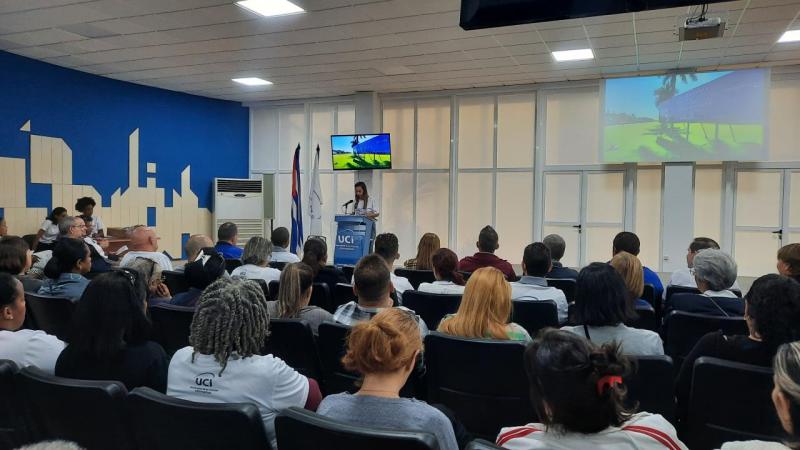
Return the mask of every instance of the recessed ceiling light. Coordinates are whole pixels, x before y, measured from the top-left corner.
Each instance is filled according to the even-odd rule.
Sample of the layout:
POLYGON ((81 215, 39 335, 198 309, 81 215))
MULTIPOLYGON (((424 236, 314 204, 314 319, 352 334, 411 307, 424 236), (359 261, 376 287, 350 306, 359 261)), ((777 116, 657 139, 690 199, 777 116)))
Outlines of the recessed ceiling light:
POLYGON ((287 0, 242 0, 235 3, 239 6, 256 13, 268 17, 292 14, 304 12, 306 11, 304 9, 287 0))
POLYGON ((553 51, 552 54, 556 61, 561 62, 566 61, 570 61, 589 60, 595 58, 591 49, 574 49, 576 50, 557 51, 553 51))
POLYGON ((245 78, 238 78, 232 79, 232 81, 248 86, 257 86, 272 85, 273 83, 269 81, 260 78, 254 77, 247 77, 245 78))
POLYGON ((784 32, 778 41, 778 43, 795 42, 800 40, 800 29, 796 30, 791 30, 784 32))

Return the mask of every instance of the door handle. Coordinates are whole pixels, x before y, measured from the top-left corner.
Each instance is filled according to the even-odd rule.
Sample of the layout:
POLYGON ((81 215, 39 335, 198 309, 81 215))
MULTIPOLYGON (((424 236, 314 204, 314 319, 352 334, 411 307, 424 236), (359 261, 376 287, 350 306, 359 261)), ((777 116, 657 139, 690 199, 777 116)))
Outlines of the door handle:
POLYGON ((576 225, 573 225, 572 227, 577 229, 578 233, 581 233, 582 231, 582 225, 580 224, 576 225))
POLYGON ((778 238, 782 240, 783 236, 783 230, 781 229, 774 231, 771 233, 774 234, 778 235, 778 238))

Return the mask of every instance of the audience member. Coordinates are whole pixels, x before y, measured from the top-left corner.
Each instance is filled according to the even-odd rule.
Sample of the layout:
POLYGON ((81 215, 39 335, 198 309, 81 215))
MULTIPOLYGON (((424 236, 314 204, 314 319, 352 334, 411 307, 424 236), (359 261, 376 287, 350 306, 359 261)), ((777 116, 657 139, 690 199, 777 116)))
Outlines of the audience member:
MULTIPOLYGON (((720 250, 719 244, 713 239, 705 237, 696 237, 690 244, 686 254, 687 267, 679 269, 673 272, 667 286, 680 286, 697 288, 694 272, 694 257, 701 251, 708 249, 720 250)), ((741 290, 735 280, 730 289, 741 290)), ((666 289, 663 297, 666 298, 666 289)))
POLYGON ((327 266, 327 245, 323 240, 316 238, 310 238, 306 240, 303 249, 303 257, 302 261, 310 267, 314 273, 314 282, 327 284, 331 293, 335 291, 335 285, 339 283, 348 283, 346 276, 342 271, 333 266, 327 266))
POLYGON ((374 245, 374 252, 383 258, 390 270, 390 275, 392 284, 399 299, 402 299, 402 293, 408 290, 413 290, 413 287, 407 278, 395 275, 393 270, 395 261, 399 258, 399 244, 396 235, 389 233, 382 233, 375 238, 374 245))
POLYGON ((542 422, 502 429, 497 439, 498 445, 511 450, 552 449, 599 450, 606 449, 688 449, 678 438, 675 428, 662 416, 645 412, 635 413, 624 406, 625 390, 622 379, 632 372, 632 364, 622 353, 618 343, 610 342, 599 347, 578 336, 548 328, 525 350, 524 365, 529 381, 533 406, 542 422))
POLYGON ((55 246, 55 242, 59 234, 58 222, 64 217, 67 216, 67 210, 62 207, 55 207, 52 211, 46 218, 40 227, 34 239, 31 247, 35 252, 39 252, 47 250, 52 250, 55 246))
POLYGON ((562 329, 584 337, 599 345, 617 341, 626 355, 664 355, 663 344, 658 334, 652 331, 627 327, 625 323, 635 319, 635 313, 628 299, 628 293, 622 278, 609 264, 596 262, 583 268, 579 273, 576 286, 575 313, 571 320, 578 326, 567 326, 562 329))
MULTIPOLYGON (((351 326, 370 319, 383 309, 392 308, 393 304, 390 294, 393 288, 390 279, 390 271, 383 258, 375 254, 364 256, 354 268, 354 277, 353 290, 358 300, 339 306, 333 316, 334 321, 351 326)), ((396 308, 412 313, 416 317, 423 338, 428 332, 426 324, 410 309, 400 306, 396 308)))
POLYGON ((238 238, 238 229, 237 225, 231 222, 226 222, 219 226, 217 234, 218 240, 215 247, 220 254, 226 259, 241 259, 243 250, 237 246, 238 238))
POLYGON ((432 283, 423 282, 419 285, 418 290, 422 292, 441 294, 463 294, 465 282, 463 276, 457 271, 458 261, 457 255, 451 250, 447 248, 439 248, 432 254, 431 259, 433 266, 433 273, 436 281, 432 283))
POLYGON ((503 272, 507 279, 511 281, 516 280, 516 275, 511 264, 507 261, 500 258, 493 254, 499 247, 499 238, 497 233, 493 227, 488 225, 480 231, 477 243, 478 252, 471 256, 463 258, 459 263, 459 270, 467 272, 473 272, 478 269, 484 267, 494 267, 503 272))
POLYGON ((66 345, 57 338, 39 330, 21 329, 26 318, 26 303, 22 283, 10 274, 2 272, 0 276, 0 359, 5 359, 13 361, 20 367, 35 366, 48 373, 53 374, 57 358, 66 345))
POLYGON ((139 226, 134 228, 131 234, 131 240, 128 246, 129 250, 125 255, 120 262, 120 267, 125 267, 138 257, 148 258, 154 260, 161 266, 162 270, 173 270, 172 263, 168 257, 162 253, 158 252, 158 241, 159 239, 156 235, 155 230, 149 227, 139 226))
POLYGON ((545 277, 552 267, 551 253, 548 247, 542 243, 537 242, 528 245, 524 250, 522 264, 523 275, 519 281, 511 283, 512 291, 512 300, 521 300, 534 301, 553 300, 557 305, 559 323, 565 323, 568 318, 568 303, 565 295, 561 290, 549 286, 545 277))
POLYGON ((320 405, 318 413, 339 421, 363 427, 426 432, 433 434, 439 443, 439 448, 447 450, 458 450, 458 446, 451 422, 442 412, 420 400, 400 397, 400 391, 407 381, 423 348, 418 326, 413 316, 396 308, 390 308, 380 312, 370 320, 355 325, 347 339, 347 352, 342 360, 344 367, 364 376, 359 389, 354 395, 346 392, 327 396, 320 405))
POLYGON ((609 263, 623 279, 628 294, 627 298, 633 309, 653 309, 652 305, 642 298, 644 287, 643 267, 638 257, 623 251, 616 254, 609 263))
POLYGON ((425 233, 421 238, 418 244, 416 257, 404 261, 404 267, 408 269, 419 270, 432 270, 433 265, 431 259, 434 252, 440 248, 440 238, 434 233, 425 233))
POLYGON ((106 258, 105 253, 99 244, 92 238, 86 236, 87 227, 83 219, 80 217, 64 216, 60 221, 58 225, 60 233, 59 239, 66 238, 70 238, 82 240, 86 243, 89 248, 91 255, 91 267, 90 272, 106 272, 111 270, 111 264, 106 258))
POLYGON ((8 233, 8 228, 7 223, 4 217, 0 216, 0 237, 5 237, 8 233))
POLYGON ((53 251, 52 256, 45 268, 45 274, 47 278, 38 291, 39 294, 67 298, 74 302, 79 300, 90 281, 82 275, 89 272, 91 267, 90 249, 82 240, 66 238, 58 241, 53 251))
POLYGON ((277 318, 298 318, 308 322, 314 334, 317 335, 319 325, 323 322, 333 320, 332 314, 322 308, 309 305, 313 289, 313 272, 309 266, 303 263, 288 263, 280 273, 280 287, 276 301, 267 302, 269 316, 277 318))
POLYGON ((713 249, 707 249, 698 253, 693 259, 694 273, 697 285, 702 295, 673 295, 665 303, 665 313, 675 310, 687 312, 721 316, 742 316, 744 312, 744 302, 736 295, 726 288, 732 285, 737 276, 737 264, 727 253, 713 249))
MULTIPOLYGON (((710 333, 700 339, 683 363, 676 384, 678 403, 680 411, 685 414, 691 386, 692 373, 695 361, 701 357, 712 357, 755 365, 769 366, 778 347, 782 344, 800 339, 800 284, 781 275, 772 274, 761 277, 754 281, 745 298, 745 318, 749 332, 748 336, 740 335, 725 336, 721 331, 710 333)), ((697 255, 699 256, 710 250, 706 250, 697 255)))
MULTIPOLYGON (((191 236, 190 236, 185 245, 185 250, 187 258, 187 263, 195 261, 202 248, 210 247, 214 247, 214 243, 208 236, 201 234, 196 234, 191 236)), ((177 270, 183 271, 182 267, 177 270)))
POLYGON ((793 243, 782 247, 778 252, 777 259, 777 269, 780 274, 794 279, 800 283, 800 243, 793 243))
POLYGON ((272 245, 270 241, 265 238, 259 236, 255 236, 250 238, 245 247, 242 256, 243 265, 238 267, 232 271, 231 276, 240 276, 249 279, 263 279, 266 283, 279 280, 282 272, 274 268, 269 267, 269 263, 272 255, 272 245))
POLYGON ((171 299, 171 294, 166 284, 163 282, 162 275, 163 270, 158 263, 150 259, 144 258, 137 258, 127 267, 136 270, 142 275, 144 284, 147 288, 147 298, 149 302, 157 303, 162 302, 167 302, 171 299))
POLYGON ((5 236, 0 239, 0 272, 9 274, 14 276, 21 281, 24 291, 29 292, 37 292, 42 285, 42 281, 36 278, 26 275, 32 264, 32 253, 27 244, 23 239, 17 236, 5 236))
POLYGON ((168 303, 181 306, 195 306, 198 300, 205 289, 215 281, 226 274, 224 258, 217 252, 215 248, 202 248, 197 259, 185 266, 184 275, 189 288, 187 291, 175 294, 168 303))
POLYGON ((169 364, 167 395, 187 400, 208 403, 254 403, 259 409, 273 449, 277 448, 274 419, 279 411, 293 406, 316 410, 322 397, 317 382, 298 373, 277 357, 259 354, 267 338, 270 318, 262 289, 253 281, 237 278, 221 278, 207 288, 200 299, 190 329, 189 346, 177 351, 169 364))
POLYGON ((94 215, 94 208, 96 204, 95 200, 91 197, 82 197, 77 200, 75 206, 76 211, 78 211, 83 215, 91 218, 91 226, 87 231, 88 237, 93 237, 97 236, 102 237, 104 236, 104 224, 99 216, 94 215))
POLYGON ((445 316, 439 325, 438 331, 451 335, 472 338, 488 338, 506 340, 530 341, 531 337, 525 329, 516 323, 509 322, 512 310, 511 288, 503 273, 492 267, 485 267, 475 271, 467 281, 463 297, 456 314, 445 316))
POLYGON ((577 271, 568 267, 564 267, 560 261, 563 257, 566 249, 566 242, 559 234, 551 234, 544 237, 542 243, 548 247, 551 253, 552 263, 552 269, 546 274, 546 278, 559 279, 571 279, 576 280, 578 275, 577 271))
POLYGON ((289 252, 288 248, 290 244, 290 234, 287 228, 283 227, 279 227, 272 231, 271 237, 271 241, 273 245, 272 262, 278 262, 293 263, 301 261, 300 259, 296 254, 289 252))
POLYGON ((127 268, 99 275, 90 283, 76 309, 73 319, 73 329, 66 348, 60 355, 56 364, 55 375, 64 377, 93 380, 117 380, 123 382, 129 391, 137 387, 148 387, 163 393, 166 389, 168 358, 163 348, 158 344, 149 340, 150 324, 146 316, 146 287, 141 274, 137 271, 127 268))
MULTIPOLYGON (((624 251, 637 257, 640 252, 640 241, 637 235, 631 232, 624 231, 617 234, 613 241, 612 256, 620 252, 624 251)), ((663 285, 657 273, 645 266, 643 266, 644 283, 653 285, 656 297, 662 297, 664 290, 663 285)))

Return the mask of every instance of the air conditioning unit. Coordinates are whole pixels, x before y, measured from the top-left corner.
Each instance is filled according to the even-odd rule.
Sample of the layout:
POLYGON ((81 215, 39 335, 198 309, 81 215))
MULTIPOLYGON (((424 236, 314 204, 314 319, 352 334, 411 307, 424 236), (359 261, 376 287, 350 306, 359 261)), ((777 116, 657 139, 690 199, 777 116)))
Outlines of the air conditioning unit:
POLYGON ((214 178, 214 215, 215 233, 219 226, 226 222, 234 222, 238 228, 238 245, 243 246, 252 236, 265 236, 265 230, 263 181, 256 179, 238 179, 214 178))

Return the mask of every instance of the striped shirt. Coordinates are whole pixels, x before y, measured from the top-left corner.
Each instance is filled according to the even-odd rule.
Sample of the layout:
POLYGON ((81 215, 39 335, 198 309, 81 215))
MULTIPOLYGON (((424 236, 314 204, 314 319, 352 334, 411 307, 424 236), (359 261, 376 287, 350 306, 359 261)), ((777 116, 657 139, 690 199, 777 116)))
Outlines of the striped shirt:
MULTIPOLYGON (((345 325, 352 326, 360 322, 369 320, 384 308, 377 308, 360 306, 357 302, 352 301, 338 307, 333 316, 334 321, 345 325)), ((400 306, 395 308, 397 308, 414 315, 418 323, 420 329, 420 333, 423 338, 428 334, 428 329, 424 321, 410 309, 400 306)))

